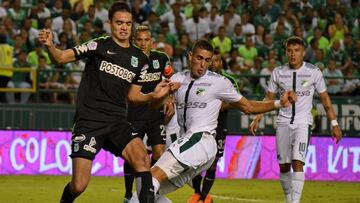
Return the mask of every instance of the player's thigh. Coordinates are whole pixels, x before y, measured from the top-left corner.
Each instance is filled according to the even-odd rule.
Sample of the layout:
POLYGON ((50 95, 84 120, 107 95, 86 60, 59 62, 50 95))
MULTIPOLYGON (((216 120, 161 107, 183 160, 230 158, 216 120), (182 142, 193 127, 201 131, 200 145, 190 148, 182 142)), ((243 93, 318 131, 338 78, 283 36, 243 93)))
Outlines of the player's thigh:
POLYGON ((279 163, 279 164, 290 163, 291 163, 292 158, 291 153, 291 147, 292 143, 291 136, 290 132, 291 132, 288 126, 277 126, 276 131, 276 139, 277 159, 279 163))
POLYGON ((72 178, 72 182, 76 183, 80 183, 80 185, 87 185, 90 180, 92 164, 92 162, 91 160, 79 157, 75 158, 73 158, 72 163, 72 167, 73 173, 72 178))
POLYGON ((166 141, 166 128, 164 124, 164 120, 162 119, 158 119, 156 120, 152 120, 147 123, 148 127, 146 128, 148 129, 146 133, 148 137, 148 142, 150 146, 153 146, 161 144, 161 145, 165 145, 166 141))
POLYGON ((107 125, 102 122, 85 121, 81 121, 74 124, 72 138, 72 147, 71 145, 72 152, 70 156, 72 158, 84 158, 89 160, 93 160, 98 152, 99 153, 104 143, 107 138, 107 135, 109 131, 107 125))
POLYGON ((171 151, 178 161, 192 168, 198 168, 209 160, 215 157, 217 152, 217 147, 216 142, 214 136, 206 132, 202 132, 192 133, 190 132, 173 143, 173 144, 167 149, 171 151))
POLYGON ((293 130, 292 137, 293 141, 292 152, 292 159, 294 160, 298 160, 304 163, 305 161, 306 155, 310 137, 311 130, 311 126, 309 125, 299 125, 293 130))

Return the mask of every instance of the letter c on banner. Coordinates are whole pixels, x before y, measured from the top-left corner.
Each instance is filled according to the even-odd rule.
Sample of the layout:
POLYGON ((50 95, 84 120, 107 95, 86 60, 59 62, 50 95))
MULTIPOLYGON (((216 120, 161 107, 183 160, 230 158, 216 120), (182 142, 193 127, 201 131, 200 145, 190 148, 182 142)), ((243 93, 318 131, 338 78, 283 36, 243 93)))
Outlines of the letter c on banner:
POLYGON ((21 145, 23 147, 25 146, 25 142, 22 139, 18 138, 16 139, 15 139, 11 145, 10 152, 10 160, 13 168, 17 171, 19 171, 23 169, 24 168, 24 164, 17 164, 16 161, 16 147, 17 145, 21 145))

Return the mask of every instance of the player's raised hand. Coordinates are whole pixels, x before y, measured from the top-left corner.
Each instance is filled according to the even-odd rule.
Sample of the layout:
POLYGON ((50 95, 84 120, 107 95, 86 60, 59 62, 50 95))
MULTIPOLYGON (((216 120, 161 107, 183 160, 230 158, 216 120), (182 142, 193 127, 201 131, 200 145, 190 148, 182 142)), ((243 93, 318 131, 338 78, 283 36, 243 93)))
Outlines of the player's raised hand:
POLYGON ((40 42, 44 45, 48 47, 48 46, 52 46, 53 44, 53 38, 52 31, 49 29, 44 29, 40 31, 38 37, 40 42))
POLYGON ((169 82, 170 84, 169 80, 164 80, 159 83, 158 83, 153 92, 153 95, 154 99, 159 99, 164 97, 168 95, 170 91, 170 87, 169 82))
POLYGON ((176 92, 180 87, 182 85, 178 82, 170 82, 169 84, 170 88, 170 92, 172 93, 176 92))
POLYGON ((339 142, 342 138, 342 133, 340 128, 339 125, 335 125, 337 126, 333 126, 332 129, 332 136, 335 140, 337 145, 338 142, 339 144, 339 142))
POLYGON ((250 131, 252 135, 256 136, 256 132, 259 125, 259 121, 256 119, 254 119, 251 123, 249 127, 249 131, 250 131))

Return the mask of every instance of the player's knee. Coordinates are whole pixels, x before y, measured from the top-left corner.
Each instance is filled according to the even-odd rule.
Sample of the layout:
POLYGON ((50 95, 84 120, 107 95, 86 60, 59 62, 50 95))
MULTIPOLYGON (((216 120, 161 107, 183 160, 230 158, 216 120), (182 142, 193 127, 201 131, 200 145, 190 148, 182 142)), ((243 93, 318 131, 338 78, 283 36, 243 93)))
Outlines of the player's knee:
POLYGON ((85 191, 86 187, 87 187, 88 183, 83 181, 84 182, 78 181, 76 181, 72 183, 71 190, 72 193, 78 195, 85 191))
POLYGON ((148 171, 150 167, 150 161, 149 156, 145 153, 139 153, 135 156, 137 157, 131 161, 133 162, 131 163, 134 170, 134 171, 139 172, 144 171, 148 171))

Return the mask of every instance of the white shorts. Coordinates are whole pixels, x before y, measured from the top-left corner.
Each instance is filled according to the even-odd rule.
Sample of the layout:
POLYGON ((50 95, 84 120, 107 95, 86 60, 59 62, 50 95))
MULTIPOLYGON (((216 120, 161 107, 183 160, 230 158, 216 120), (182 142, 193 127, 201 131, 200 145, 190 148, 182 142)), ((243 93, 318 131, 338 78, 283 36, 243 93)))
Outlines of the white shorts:
POLYGON ((286 163, 290 163, 294 160, 298 160, 305 163, 305 160, 310 137, 311 127, 310 125, 302 124, 290 124, 285 126, 277 126, 276 132, 276 136, 277 158, 279 163, 282 164, 286 163))
POLYGON ((167 148, 180 137, 180 128, 177 124, 176 126, 166 127, 166 143, 165 147, 167 148))
POLYGON ((208 133, 204 132, 197 133, 186 135, 170 145, 169 149, 162 155, 155 165, 163 170, 167 175, 169 180, 162 183, 159 190, 160 194, 166 194, 175 190, 181 187, 185 184, 190 183, 194 177, 203 171, 207 170, 212 164, 215 159, 217 148, 216 142, 214 136, 208 133))

